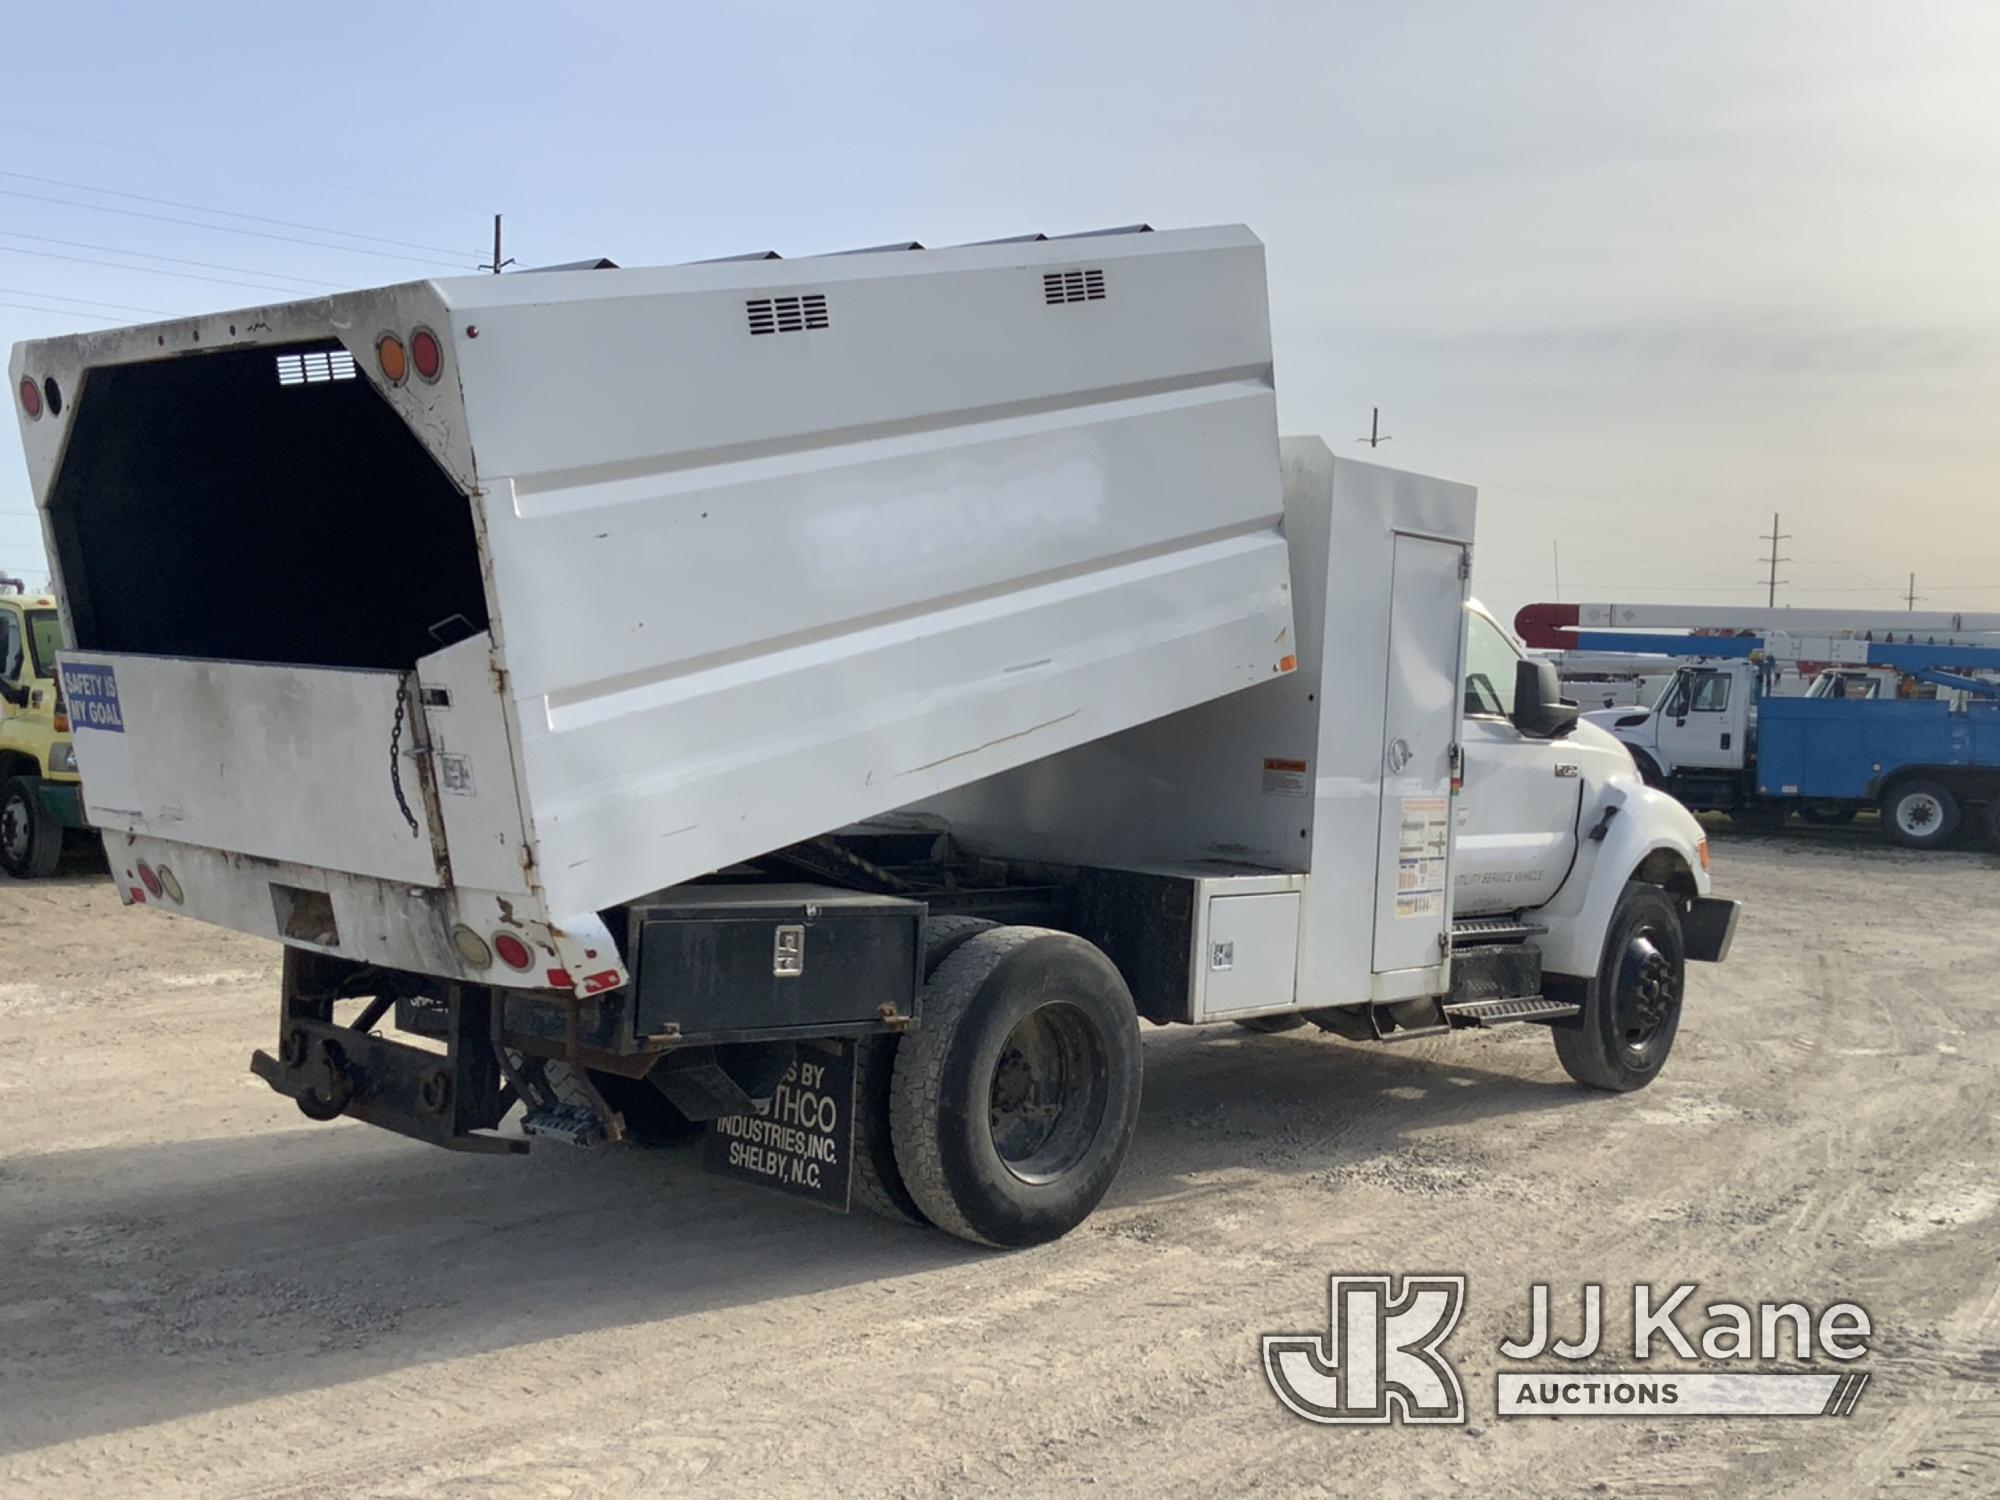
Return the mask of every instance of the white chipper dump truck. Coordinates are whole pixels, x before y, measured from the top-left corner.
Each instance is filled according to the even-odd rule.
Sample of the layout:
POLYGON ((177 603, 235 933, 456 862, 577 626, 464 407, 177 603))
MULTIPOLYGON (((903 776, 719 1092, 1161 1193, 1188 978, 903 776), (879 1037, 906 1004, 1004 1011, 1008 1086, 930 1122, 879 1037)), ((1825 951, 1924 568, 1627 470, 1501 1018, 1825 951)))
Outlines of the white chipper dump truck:
POLYGON ((1233 227, 434 281, 19 345, 9 371, 68 636, 60 663, 88 808, 124 898, 284 943, 278 1038, 252 1068, 313 1118, 347 1115, 457 1150, 699 1135, 715 1169, 1012 1246, 1061 1235, 1095 1207, 1119 1166, 1139 1113, 1141 1021, 1320 1027, 1366 1041, 1520 1021, 1547 1024, 1567 1070, 1597 1088, 1635 1089, 1661 1069, 1679 1021, 1685 961, 1725 955, 1736 908, 1710 896, 1703 834, 1467 597, 1474 492, 1277 438, 1262 245, 1233 227))

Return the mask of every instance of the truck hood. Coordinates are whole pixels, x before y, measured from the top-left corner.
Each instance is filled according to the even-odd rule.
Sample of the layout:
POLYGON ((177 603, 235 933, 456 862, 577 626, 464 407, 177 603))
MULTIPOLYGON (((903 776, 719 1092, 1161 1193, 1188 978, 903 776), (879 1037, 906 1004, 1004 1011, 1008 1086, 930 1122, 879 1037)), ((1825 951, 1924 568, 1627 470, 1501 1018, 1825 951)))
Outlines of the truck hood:
POLYGON ((1635 705, 1627 705, 1585 711, 1580 716, 1581 723, 1614 734, 1618 728, 1635 728, 1648 722, 1652 713, 1651 708, 1635 705))

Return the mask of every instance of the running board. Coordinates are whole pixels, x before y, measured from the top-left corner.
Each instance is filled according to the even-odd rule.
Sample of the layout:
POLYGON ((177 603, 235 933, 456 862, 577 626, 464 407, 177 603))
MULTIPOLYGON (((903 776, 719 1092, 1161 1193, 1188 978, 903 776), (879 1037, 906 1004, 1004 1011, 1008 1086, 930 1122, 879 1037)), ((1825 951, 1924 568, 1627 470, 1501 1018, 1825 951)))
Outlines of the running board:
POLYGON ((1581 1007, 1574 1003, 1559 1001, 1540 996, 1465 1001, 1446 1004, 1442 1009, 1446 1018, 1455 1027, 1490 1027, 1519 1022, 1542 1022, 1564 1019, 1578 1015, 1581 1007))
POLYGON ((1547 926, 1506 918, 1474 918, 1453 922, 1451 942, 1454 949, 1478 945, 1511 942, 1546 934, 1547 926))

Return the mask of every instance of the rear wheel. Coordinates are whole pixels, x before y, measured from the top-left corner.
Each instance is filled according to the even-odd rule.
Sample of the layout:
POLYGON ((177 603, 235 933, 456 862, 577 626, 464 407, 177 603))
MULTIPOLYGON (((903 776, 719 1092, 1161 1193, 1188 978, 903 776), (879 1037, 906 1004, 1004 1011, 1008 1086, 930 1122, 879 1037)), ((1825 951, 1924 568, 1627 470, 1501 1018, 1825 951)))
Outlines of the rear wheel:
POLYGON ((921 1027, 903 1039, 897 1052, 891 1114, 896 1161, 910 1194, 934 1225, 962 1238, 1003 1248, 1054 1240, 1082 1221, 1103 1198, 1123 1158, 1137 1120, 1143 1065, 1136 1011, 1124 980, 1100 950, 1073 935, 1038 928, 1008 927, 975 934, 942 963, 924 991, 921 1027))
POLYGON ((1914 779, 1898 783, 1883 797, 1882 816, 1892 838, 1905 847, 1924 849, 1937 848, 1949 842, 1959 826, 1961 809, 1957 798, 1950 789, 1938 782, 1914 779))
POLYGON ((59 863, 62 851, 62 827, 40 802, 38 777, 16 777, 0 784, 0 866, 17 879, 40 879, 53 875, 59 863))
POLYGON ((1610 922, 1598 973, 1593 983, 1562 986, 1552 979, 1546 990, 1553 998, 1568 989, 1583 1007, 1580 1016, 1550 1027, 1559 1058, 1573 1080, 1593 1088, 1623 1092, 1645 1087, 1662 1070, 1677 1033, 1684 985, 1685 952, 1679 907, 1671 895, 1658 887, 1634 881, 1626 886, 1610 922))
MULTIPOLYGON (((903 1038, 899 1033, 860 1038, 856 1042, 855 1117, 851 1197, 854 1204, 884 1217, 914 1223, 929 1223, 904 1184, 895 1159, 890 1120, 891 1098, 896 1055, 903 1038)), ((999 925, 983 918, 949 915, 929 917, 925 925, 925 976, 926 980, 947 957, 970 938, 999 925)))

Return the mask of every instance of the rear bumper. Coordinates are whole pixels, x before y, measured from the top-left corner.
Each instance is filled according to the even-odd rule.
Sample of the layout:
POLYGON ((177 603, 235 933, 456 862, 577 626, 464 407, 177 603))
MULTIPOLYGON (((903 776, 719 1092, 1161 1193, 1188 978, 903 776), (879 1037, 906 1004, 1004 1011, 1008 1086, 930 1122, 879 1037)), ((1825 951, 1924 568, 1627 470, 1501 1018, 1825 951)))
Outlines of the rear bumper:
POLYGON ((1686 957, 1693 961, 1720 962, 1726 959, 1733 943, 1740 911, 1740 902, 1710 897, 1695 897, 1682 924, 1686 957))

